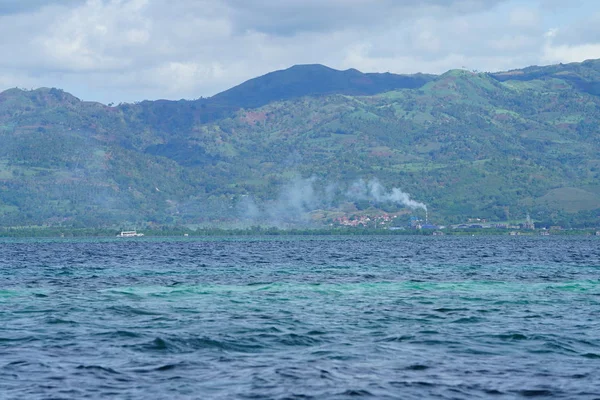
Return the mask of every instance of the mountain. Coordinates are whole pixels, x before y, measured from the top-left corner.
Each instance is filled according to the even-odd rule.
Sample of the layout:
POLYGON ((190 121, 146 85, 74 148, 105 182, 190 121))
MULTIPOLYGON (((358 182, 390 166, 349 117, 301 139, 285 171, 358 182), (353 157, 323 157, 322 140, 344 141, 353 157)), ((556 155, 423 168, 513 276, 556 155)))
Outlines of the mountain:
POLYGON ((461 222, 468 218, 523 219, 528 213, 540 223, 579 226, 598 226, 600 210, 600 97, 598 92, 600 61, 592 60, 580 63, 489 73, 453 70, 439 76, 423 75, 364 74, 355 70, 339 71, 316 65, 297 66, 258 77, 208 99, 172 101, 148 101, 111 107, 81 100, 61 90, 44 88, 28 91, 13 89, 0 93, 0 225, 8 226, 43 224, 61 226, 125 226, 151 224, 255 224, 329 223, 341 215, 382 210, 421 215, 426 204, 430 218, 441 223, 461 222), (406 202, 408 194, 415 203, 406 202))
POLYGON ((252 79, 235 87, 213 96, 210 100, 219 103, 233 104, 243 108, 256 108, 275 101, 287 100, 307 96, 319 96, 335 94, 341 94, 358 96, 363 95, 372 95, 398 89, 411 89, 418 88, 435 78, 433 75, 418 74, 414 75, 400 75, 388 73, 363 73, 355 69, 340 71, 321 65, 297 65, 285 70, 272 72, 260 77, 252 79))
POLYGON ((577 89, 584 92, 595 95, 600 95, 600 60, 587 60, 581 63, 560 64, 549 66, 534 66, 522 69, 490 74, 496 79, 502 81, 514 80, 523 81, 528 81, 553 78, 569 82, 577 89))
MULTIPOLYGON (((130 122, 136 124, 139 120, 157 130, 168 133, 174 131, 185 131, 193 129, 196 125, 209 123, 229 116, 236 111, 243 108, 256 108, 273 102, 309 96, 321 96, 335 94, 360 95, 371 95, 387 91, 406 88, 417 88, 434 79, 433 75, 420 74, 408 75, 369 73, 362 73, 354 69, 339 71, 320 65, 297 65, 285 70, 277 71, 252 79, 212 97, 193 100, 171 101, 167 100, 143 101, 134 106, 124 105, 120 108, 132 111, 136 120, 130 122)), ((126 112, 126 118, 132 114, 126 112)))

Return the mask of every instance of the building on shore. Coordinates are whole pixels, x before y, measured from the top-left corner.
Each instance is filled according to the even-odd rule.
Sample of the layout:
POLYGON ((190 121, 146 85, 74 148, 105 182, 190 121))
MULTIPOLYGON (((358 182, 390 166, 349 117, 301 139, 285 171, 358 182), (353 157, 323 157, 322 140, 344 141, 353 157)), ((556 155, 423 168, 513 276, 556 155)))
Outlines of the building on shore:
POLYGON ((527 217, 525 222, 523 225, 523 229, 532 230, 536 229, 535 228, 535 225, 529 214, 527 214, 527 217))

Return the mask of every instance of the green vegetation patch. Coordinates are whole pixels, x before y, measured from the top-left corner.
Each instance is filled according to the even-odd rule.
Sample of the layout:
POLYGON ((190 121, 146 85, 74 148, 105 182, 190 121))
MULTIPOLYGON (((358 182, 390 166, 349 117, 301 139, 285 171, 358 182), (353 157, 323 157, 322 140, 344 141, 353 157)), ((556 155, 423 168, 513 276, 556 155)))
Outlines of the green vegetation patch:
POLYGON ((585 211, 600 208, 600 195, 583 189, 571 187, 564 187, 551 190, 545 195, 537 199, 535 202, 540 205, 548 205, 554 208, 559 208, 571 213, 575 213, 581 211, 585 211))

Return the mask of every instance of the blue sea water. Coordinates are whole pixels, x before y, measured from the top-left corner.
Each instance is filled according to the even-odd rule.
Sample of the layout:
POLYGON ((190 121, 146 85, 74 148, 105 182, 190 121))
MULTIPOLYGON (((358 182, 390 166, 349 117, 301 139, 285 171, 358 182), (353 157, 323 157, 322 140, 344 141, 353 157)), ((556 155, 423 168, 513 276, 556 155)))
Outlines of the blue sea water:
POLYGON ((94 398, 155 399, 444 399, 512 398, 600 399, 600 239, 595 237, 323 237, 31 240, 0 240, 0 399, 71 399, 94 398))

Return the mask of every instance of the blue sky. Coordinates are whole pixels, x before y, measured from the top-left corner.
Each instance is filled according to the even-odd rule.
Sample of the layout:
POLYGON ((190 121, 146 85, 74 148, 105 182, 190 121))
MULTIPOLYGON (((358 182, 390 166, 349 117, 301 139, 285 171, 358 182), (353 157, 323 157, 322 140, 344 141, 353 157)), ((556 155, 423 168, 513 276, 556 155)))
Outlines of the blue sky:
POLYGON ((600 57, 600 5, 593 0, 337 0, 0 0, 0 90, 11 88, 59 87, 85 100, 119 103, 162 98, 174 99, 206 97, 259 75, 296 64, 319 63, 338 69, 355 68, 365 72, 442 73, 449 69, 465 68, 483 71, 498 71, 534 65, 574 62, 600 57))

